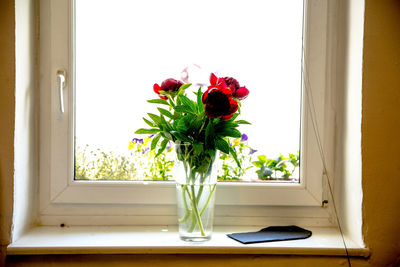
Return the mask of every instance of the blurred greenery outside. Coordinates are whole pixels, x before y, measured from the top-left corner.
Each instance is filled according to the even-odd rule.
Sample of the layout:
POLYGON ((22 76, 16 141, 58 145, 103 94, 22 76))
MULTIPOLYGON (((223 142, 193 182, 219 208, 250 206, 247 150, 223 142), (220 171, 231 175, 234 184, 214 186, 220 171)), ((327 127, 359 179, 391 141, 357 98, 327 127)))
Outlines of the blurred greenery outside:
MULTIPOLYGON (((175 156, 174 146, 171 142, 160 156, 155 157, 158 147, 154 150, 150 150, 152 136, 141 139, 135 137, 129 144, 129 150, 124 156, 113 151, 104 151, 97 148, 93 148, 88 145, 82 147, 76 145, 75 160, 75 180, 108 180, 139 181, 143 180, 152 181, 168 181, 173 180, 173 171, 175 156)), ((243 134, 242 138, 231 139, 230 143, 237 153, 241 168, 238 167, 232 156, 219 152, 219 162, 218 181, 241 181, 256 182, 267 181, 298 182, 299 172, 299 151, 293 154, 283 155, 282 154, 275 158, 268 158, 264 155, 256 155, 257 151, 248 146, 247 141, 247 136, 243 134)))

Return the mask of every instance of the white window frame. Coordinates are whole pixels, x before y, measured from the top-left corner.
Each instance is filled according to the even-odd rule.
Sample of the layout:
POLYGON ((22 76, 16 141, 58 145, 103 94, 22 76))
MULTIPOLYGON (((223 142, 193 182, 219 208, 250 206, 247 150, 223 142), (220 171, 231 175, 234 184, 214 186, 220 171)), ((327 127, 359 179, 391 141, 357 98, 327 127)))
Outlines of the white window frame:
MULTIPOLYGON (((74 119, 73 115, 74 71, 73 51, 74 47, 73 32, 73 0, 41 0, 40 5, 40 152, 40 216, 42 224, 49 225, 61 223, 76 224, 121 224, 123 219, 123 224, 176 224, 175 194, 175 186, 174 182, 110 181, 74 181, 74 119), (58 70, 65 70, 67 74, 63 95, 65 111, 62 115, 60 111, 60 95, 58 90, 56 74, 58 70)), ((253 184, 236 182, 218 183, 216 197, 216 222, 220 224, 261 224, 267 221, 285 221, 290 223, 297 222, 306 222, 310 224, 330 224, 328 212, 320 207, 324 198, 323 181, 323 166, 311 120, 308 99, 303 88, 301 135, 301 164, 300 175, 301 179, 299 184, 253 184), (224 217, 232 213, 236 214, 234 219, 224 217), (288 220, 288 213, 294 220, 288 220)), ((314 0, 305 0, 306 11, 304 40, 305 56, 304 60, 308 70, 310 88, 313 93, 313 106, 317 112, 314 115, 319 134, 324 143, 331 143, 335 135, 323 130, 332 125, 330 110, 325 105, 331 89, 326 85, 329 79, 328 54, 328 1, 314 0)))

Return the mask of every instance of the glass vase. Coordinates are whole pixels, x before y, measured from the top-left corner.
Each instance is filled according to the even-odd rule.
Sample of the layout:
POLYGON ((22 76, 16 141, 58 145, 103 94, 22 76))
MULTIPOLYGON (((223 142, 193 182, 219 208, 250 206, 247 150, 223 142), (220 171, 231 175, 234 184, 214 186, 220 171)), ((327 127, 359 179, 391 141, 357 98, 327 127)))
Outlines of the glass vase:
POLYGON ((176 183, 179 231, 180 238, 185 241, 206 241, 211 239, 213 225, 215 192, 217 183, 217 155, 216 151, 209 151, 205 152, 198 148, 197 149, 191 144, 176 144, 175 179, 176 183))

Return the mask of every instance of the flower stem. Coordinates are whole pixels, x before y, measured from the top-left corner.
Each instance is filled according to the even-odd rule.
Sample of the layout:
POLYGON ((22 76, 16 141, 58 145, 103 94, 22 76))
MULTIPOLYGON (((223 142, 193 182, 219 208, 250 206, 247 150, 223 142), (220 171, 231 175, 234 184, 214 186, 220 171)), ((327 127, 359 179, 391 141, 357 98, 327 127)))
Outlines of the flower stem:
POLYGON ((199 213, 197 200, 196 198, 194 185, 191 185, 192 197, 192 208, 194 212, 195 217, 197 221, 198 227, 199 225, 200 231, 202 236, 205 236, 204 230, 200 214, 199 213))
MULTIPOLYGON (((196 226, 196 217, 194 212, 188 208, 185 212, 184 218, 189 218, 191 214, 191 222, 189 227, 187 231, 190 233, 194 231, 194 229, 196 226)), ((185 185, 185 189, 188 195, 188 196, 192 207, 192 201, 193 199, 187 185, 185 185)), ((185 201, 187 203, 185 198, 184 202, 185 201)))
POLYGON ((204 185, 200 185, 200 187, 198 193, 196 197, 196 202, 199 203, 201 196, 203 191, 204 185))
POLYGON ((191 213, 191 211, 188 207, 188 205, 186 199, 186 192, 189 196, 189 199, 191 199, 190 193, 188 192, 187 187, 186 185, 181 185, 182 194, 183 204, 184 202, 185 213, 184 217, 183 217, 180 219, 178 219, 178 222, 181 223, 185 222, 189 217, 191 213))
MULTIPOLYGON (((205 125, 208 120, 204 120, 199 132, 199 135, 201 133, 205 125)), ((203 118, 205 113, 204 114, 204 111, 201 115, 203 118)))
MULTIPOLYGON (((209 203, 214 192, 216 188, 216 184, 214 184, 212 189, 211 189, 208 197, 205 204, 204 205, 200 213, 200 215, 201 217, 204 212, 209 203)), ((210 187, 212 186, 210 185, 209 185, 210 187)))

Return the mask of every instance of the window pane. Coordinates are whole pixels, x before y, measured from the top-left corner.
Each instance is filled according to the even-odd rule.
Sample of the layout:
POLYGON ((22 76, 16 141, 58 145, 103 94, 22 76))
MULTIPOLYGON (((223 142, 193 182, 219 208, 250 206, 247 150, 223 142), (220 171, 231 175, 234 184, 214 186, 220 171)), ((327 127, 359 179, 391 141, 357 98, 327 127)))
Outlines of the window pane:
MULTIPOLYGON (((75 119, 76 179, 150 179, 155 173, 148 167, 160 164, 168 169, 172 168, 173 151, 156 162, 146 149, 150 144, 136 142, 134 149, 128 150, 129 141, 133 138, 145 138, 132 133, 145 125, 142 119, 149 112, 156 112, 146 100, 158 98, 152 89, 154 83, 160 83, 167 78, 181 79, 184 70, 188 71, 190 83, 208 84, 208 78, 211 72, 223 77, 232 76, 251 91, 249 97, 242 101, 241 118, 251 121, 252 125, 241 126, 240 130, 248 136, 248 141, 242 141, 242 156, 248 169, 243 177, 238 177, 244 181, 260 181, 256 172, 259 168, 250 163, 258 160, 258 156, 265 155, 267 159, 276 159, 276 163, 280 162, 279 155, 289 158, 289 153, 297 154, 300 141, 300 110, 303 0, 270 1, 260 0, 148 0, 144 1, 122 0, 76 0, 75 15, 76 110, 75 119)), ((229 163, 229 159, 224 162, 231 167, 229 175, 221 173, 221 179, 229 180, 235 178, 236 165, 229 163)), ((297 168, 289 178, 280 180, 298 182, 299 173, 297 168)), ((284 173, 273 171, 272 175, 264 175, 263 179, 281 178, 284 173)), ((231 140, 239 152, 240 140, 231 140)), ((286 160, 287 170, 292 173, 293 165, 286 160)), ((157 179, 171 179, 168 175, 157 179)))

